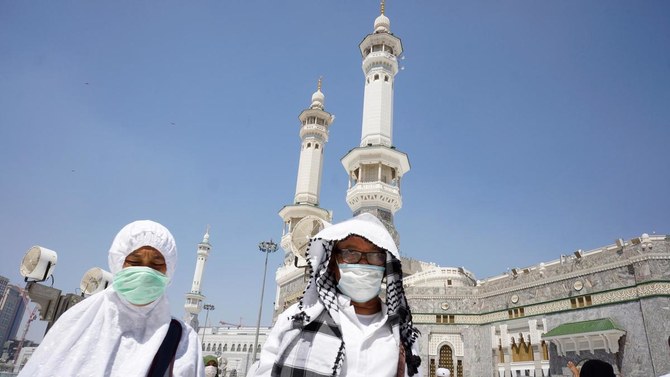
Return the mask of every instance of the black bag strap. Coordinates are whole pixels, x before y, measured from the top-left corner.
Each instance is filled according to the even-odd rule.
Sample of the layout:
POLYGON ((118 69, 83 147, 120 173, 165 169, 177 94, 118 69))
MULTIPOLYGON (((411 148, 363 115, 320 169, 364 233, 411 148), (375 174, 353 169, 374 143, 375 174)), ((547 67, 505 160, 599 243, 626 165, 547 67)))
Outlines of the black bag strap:
POLYGON ((174 359, 182 333, 182 327, 179 321, 173 318, 170 323, 168 331, 151 364, 147 377, 163 377, 174 359))

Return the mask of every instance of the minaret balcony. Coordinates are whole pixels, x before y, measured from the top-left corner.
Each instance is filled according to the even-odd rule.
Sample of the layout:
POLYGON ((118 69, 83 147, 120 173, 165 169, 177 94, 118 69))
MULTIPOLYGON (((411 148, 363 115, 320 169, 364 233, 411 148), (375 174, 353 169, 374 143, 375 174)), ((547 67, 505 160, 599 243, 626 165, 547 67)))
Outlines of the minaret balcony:
POLYGON ((402 207, 402 201, 400 189, 397 185, 378 182, 358 182, 347 191, 346 201, 353 212, 365 207, 377 207, 386 209, 394 213, 402 207))
POLYGON ((318 196, 311 193, 300 193, 296 194, 294 199, 297 204, 305 204, 318 205, 318 196))
POLYGON ((301 127, 299 135, 302 140, 307 136, 313 136, 319 139, 323 142, 328 142, 328 133, 327 126, 314 124, 306 124, 301 127))

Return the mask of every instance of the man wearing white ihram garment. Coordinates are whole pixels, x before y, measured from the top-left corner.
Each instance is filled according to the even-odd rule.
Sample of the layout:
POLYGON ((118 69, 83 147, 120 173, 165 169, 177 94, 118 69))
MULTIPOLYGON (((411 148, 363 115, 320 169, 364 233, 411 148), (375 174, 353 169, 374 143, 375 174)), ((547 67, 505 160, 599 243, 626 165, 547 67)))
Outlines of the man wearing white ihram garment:
POLYGON ((280 377, 289 376, 314 377, 336 376, 357 377, 390 377, 421 376, 419 366, 421 361, 416 348, 419 332, 414 326, 402 285, 401 261, 395 242, 383 224, 371 214, 364 213, 349 220, 327 227, 312 238, 307 250, 310 278, 303 297, 279 316, 261 351, 260 363, 248 375, 280 377), (386 299, 384 304, 379 296, 384 277, 386 284, 386 299))
POLYGON ((197 334, 191 327, 171 317, 165 290, 176 268, 177 250, 173 235, 163 226, 153 221, 143 220, 126 225, 115 238, 109 251, 109 267, 114 276, 113 284, 105 290, 87 298, 64 313, 55 323, 19 375, 23 377, 80 376, 117 376, 121 377, 168 376, 204 376, 204 368, 197 334))

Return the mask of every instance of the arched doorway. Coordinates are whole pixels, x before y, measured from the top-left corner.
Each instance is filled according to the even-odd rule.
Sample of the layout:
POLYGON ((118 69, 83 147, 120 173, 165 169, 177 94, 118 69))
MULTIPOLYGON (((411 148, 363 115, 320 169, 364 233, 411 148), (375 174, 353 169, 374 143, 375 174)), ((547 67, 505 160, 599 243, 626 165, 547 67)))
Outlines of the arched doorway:
POLYGON ((444 345, 440 347, 439 353, 438 364, 438 368, 446 368, 450 370, 453 376, 455 375, 454 371, 453 356, 453 352, 452 348, 448 345, 444 345))

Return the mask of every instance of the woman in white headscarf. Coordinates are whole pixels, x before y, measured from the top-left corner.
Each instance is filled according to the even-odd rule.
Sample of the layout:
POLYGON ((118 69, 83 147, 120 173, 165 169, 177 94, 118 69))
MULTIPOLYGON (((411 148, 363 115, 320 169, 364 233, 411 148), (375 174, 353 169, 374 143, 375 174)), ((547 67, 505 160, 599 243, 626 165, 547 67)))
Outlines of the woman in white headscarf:
POLYGON ((263 347, 258 365, 253 367, 248 375, 280 377, 289 376, 318 377, 332 376, 421 377, 417 343, 419 332, 413 324, 410 310, 403 290, 401 261, 395 242, 384 225, 373 215, 364 213, 349 220, 327 227, 311 239, 307 250, 310 278, 303 296, 298 303, 290 307, 280 315, 263 347), (383 278, 386 282, 385 301, 380 298, 383 278))
POLYGON ((197 334, 191 327, 171 317, 165 290, 175 270, 177 258, 176 244, 170 232, 162 225, 147 219, 128 224, 117 234, 109 251, 109 267, 114 276, 114 283, 104 291, 91 296, 71 308, 57 320, 19 375, 28 377, 67 376, 203 376, 204 367, 197 334))

